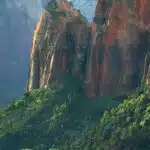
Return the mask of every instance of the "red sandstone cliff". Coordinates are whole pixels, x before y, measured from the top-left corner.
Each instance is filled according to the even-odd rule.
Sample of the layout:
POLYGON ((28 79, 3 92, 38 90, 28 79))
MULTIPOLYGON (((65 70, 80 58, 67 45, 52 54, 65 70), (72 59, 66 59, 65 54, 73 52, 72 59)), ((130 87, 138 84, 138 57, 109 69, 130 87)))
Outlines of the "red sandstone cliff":
POLYGON ((150 27, 150 18, 148 15, 150 12, 150 0, 137 0, 131 1, 121 0, 113 3, 111 0, 98 0, 93 23, 89 26, 83 19, 81 15, 77 11, 73 10, 69 4, 64 0, 63 0, 58 3, 51 3, 43 13, 38 23, 35 32, 31 52, 30 75, 27 90, 29 91, 34 88, 47 87, 51 80, 55 81, 59 85, 63 85, 63 77, 67 74, 78 77, 84 81, 84 86, 88 96, 105 95, 121 95, 132 91, 139 85, 142 80, 147 78, 147 82, 149 85, 149 78, 148 67, 150 63, 149 49, 150 45, 149 37, 150 27))
POLYGON ((126 0, 121 0, 114 3, 109 0, 98 0, 96 9, 95 14, 95 18, 93 24, 93 37, 91 53, 90 59, 88 63, 88 71, 87 75, 88 85, 86 86, 90 95, 122 94, 130 92, 137 87, 142 78, 144 69, 144 64, 146 56, 148 52, 149 44, 148 38, 150 29, 150 17, 148 17, 150 10, 150 1, 146 0, 138 0, 130 1, 130 5, 126 0))
POLYGON ((27 90, 30 90, 34 88, 47 87, 50 81, 53 80, 59 85, 63 85, 63 77, 65 74, 76 75, 83 78, 84 72, 80 69, 85 67, 83 62, 87 54, 88 44, 87 44, 90 40, 90 28, 79 13, 75 10, 64 0, 56 2, 50 3, 47 8, 43 13, 36 27, 34 34, 32 47, 31 52, 30 72, 27 90))

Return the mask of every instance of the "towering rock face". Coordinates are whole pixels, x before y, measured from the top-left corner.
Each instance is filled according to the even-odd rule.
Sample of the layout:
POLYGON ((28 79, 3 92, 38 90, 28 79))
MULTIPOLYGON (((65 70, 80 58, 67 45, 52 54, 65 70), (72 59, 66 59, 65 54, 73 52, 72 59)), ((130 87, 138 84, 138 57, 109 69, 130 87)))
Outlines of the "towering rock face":
POLYGON ((41 16, 34 33, 32 48, 31 52, 30 73, 27 90, 30 90, 34 88, 43 87, 47 87, 50 81, 51 80, 55 80, 59 85, 63 85, 63 77, 67 74, 72 75, 76 75, 82 78, 84 75, 85 62, 84 62, 87 55, 87 50, 89 46, 88 44, 90 40, 90 27, 88 27, 84 19, 80 16, 78 12, 71 7, 65 0, 61 1, 51 2, 41 16))
POLYGON ((34 1, 28 0, 0 0, 0 107, 7 105, 9 101, 11 101, 13 97, 20 97, 24 92, 24 88, 26 84, 26 81, 28 77, 28 68, 30 55, 30 51, 32 38, 32 34, 37 21, 43 8, 50 0, 32 0, 34 1))
POLYGON ((124 94, 130 92, 134 89, 140 84, 143 74, 144 68, 144 64, 149 47, 148 38, 150 27, 150 18, 147 16, 150 11, 150 1, 146 0, 142 1, 142 0, 129 1, 121 0, 117 2, 113 3, 112 1, 102 0, 98 0, 94 18, 92 38, 93 38, 92 45, 90 60, 88 66, 89 71, 87 74, 89 82, 88 89, 88 93, 91 92, 90 95, 98 95, 115 94, 113 95, 124 94))
POLYGON ((139 0, 129 1, 121 0, 116 2, 108 0, 98 0, 94 20, 92 24, 88 24, 78 12, 72 9, 67 1, 59 1, 51 2, 48 7, 43 13, 37 25, 34 35, 31 53, 30 74, 27 89, 29 91, 35 88, 44 87, 48 87, 50 81, 55 81, 61 88, 64 84, 64 76, 68 75, 71 76, 75 76, 81 79, 84 83, 85 90, 90 97, 100 95, 123 95, 128 93, 135 89, 140 84, 142 79, 147 81, 149 83, 148 67, 150 63, 149 50, 150 45, 149 41, 150 23, 150 19, 148 15, 150 11, 150 2, 147 0, 139 0))

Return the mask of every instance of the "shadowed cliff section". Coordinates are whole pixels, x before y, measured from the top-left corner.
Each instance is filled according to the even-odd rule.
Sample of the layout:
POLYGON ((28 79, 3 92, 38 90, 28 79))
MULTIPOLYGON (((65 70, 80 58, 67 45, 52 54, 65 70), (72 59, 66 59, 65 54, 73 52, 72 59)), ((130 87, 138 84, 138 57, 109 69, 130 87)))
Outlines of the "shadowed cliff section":
POLYGON ((89 97, 93 97, 99 95, 107 95, 118 96, 130 93, 140 85, 141 81, 145 81, 148 73, 148 67, 150 62, 149 51, 150 46, 149 41, 150 21, 148 16, 150 5, 148 0, 143 1, 139 0, 135 0, 134 2, 121 0, 116 2, 103 0, 97 0, 97 6, 95 12, 95 17, 92 24, 88 24, 83 17, 75 10, 71 7, 67 1, 59 1, 51 2, 41 16, 36 28, 33 40, 33 44, 31 52, 31 57, 29 81, 28 82, 27 91, 37 88, 44 88, 48 87, 50 82, 53 81, 62 89, 64 85, 64 78, 67 76, 75 76, 79 78, 83 81, 83 85, 86 92, 89 97))
POLYGON ((88 90, 88 93, 96 95, 109 95, 111 94, 116 95, 120 95, 128 93, 135 89, 141 82, 141 81, 145 67, 146 71, 149 67, 145 66, 145 61, 149 61, 150 59, 147 55, 149 55, 149 33, 150 29, 149 26, 150 22, 148 16, 150 5, 149 1, 139 1, 141 0, 130 1, 121 0, 116 2, 103 0, 98 0, 93 24, 92 45, 91 54, 90 59, 88 63, 88 69, 87 78, 89 81, 87 86, 88 90))

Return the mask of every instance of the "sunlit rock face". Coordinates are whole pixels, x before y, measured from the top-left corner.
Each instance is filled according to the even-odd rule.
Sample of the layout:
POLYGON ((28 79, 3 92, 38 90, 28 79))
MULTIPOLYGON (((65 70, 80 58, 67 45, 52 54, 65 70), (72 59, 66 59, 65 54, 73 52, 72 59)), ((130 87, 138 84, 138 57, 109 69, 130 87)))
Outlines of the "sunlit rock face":
POLYGON ((77 76, 83 79, 84 73, 84 69, 86 62, 87 51, 90 46, 89 44, 91 31, 91 27, 88 26, 86 21, 81 17, 79 13, 75 10, 64 0, 49 4, 48 8, 45 10, 41 16, 34 32, 33 40, 32 44, 30 64, 29 78, 28 82, 27 91, 29 91, 35 88, 44 88, 48 87, 51 80, 55 80, 57 85, 63 85, 64 81, 63 80, 66 76, 66 74, 73 76, 77 76))
POLYGON ((28 76, 28 70, 29 62, 30 50, 32 41, 32 37, 35 26, 44 6, 48 3, 49 0, 38 0, 34 1, 28 0, 0 0, 0 71, 0 96, 1 94, 0 102, 0 106, 2 106, 8 103, 8 102, 16 97, 20 97, 24 92, 24 89, 26 85, 26 81, 28 76))
MULTIPOLYGON (((128 94, 136 89, 141 83, 143 79, 149 84, 149 75, 148 67, 150 63, 149 53, 150 43, 149 39, 150 25, 150 21, 148 15, 150 11, 150 1, 135 0, 134 3, 128 3, 132 1, 121 0, 116 2, 112 0, 97 0, 97 5, 93 22, 90 24, 85 21, 77 20, 74 23, 74 14, 76 13, 65 0, 63 0, 57 4, 57 9, 44 12, 41 17, 37 25, 33 39, 31 54, 29 80, 27 88, 27 91, 31 91, 32 89, 41 87, 44 88, 48 87, 51 80, 55 81, 59 85, 63 86, 63 78, 65 75, 76 76, 82 80, 85 91, 89 97, 99 96, 120 96, 128 94), (57 25, 55 18, 53 15, 57 15, 57 25)), ((52 2, 49 7, 53 8, 52 2)), ((80 14, 78 18, 82 18, 80 14)))
MULTIPOLYGON (((52 1, 50 0, 0 0, 0 71, 1 69, 0 78, 0 93, 1 97, 0 102, 1 107, 5 102, 5 104, 9 101, 14 97, 18 97, 23 94, 28 74, 28 70, 30 50, 32 42, 32 37, 35 26, 38 19, 43 10, 43 8, 47 6, 48 2, 52 1)), ((95 0, 71 0, 75 8, 80 9, 81 13, 87 17, 89 21, 91 21, 94 14, 95 2, 95 0)))
MULTIPOLYGON (((144 67, 144 63, 148 52, 149 44, 148 38, 149 34, 149 26, 150 0, 139 0, 129 1, 121 0, 116 3, 112 0, 97 0, 97 7, 96 5, 96 1, 92 0, 68 0, 73 3, 73 7, 80 10, 81 13, 86 16, 89 22, 92 22, 94 16, 94 21, 90 25, 84 22, 84 25, 80 26, 79 20, 71 23, 75 23, 76 27, 74 27, 70 22, 69 37, 75 41, 75 43, 67 43, 68 39, 64 42, 57 25, 56 33, 51 31, 48 24, 44 24, 43 20, 47 20, 50 24, 54 22, 52 18, 44 13, 45 16, 42 19, 42 23, 38 22, 32 43, 30 71, 29 79, 30 83, 29 89, 41 87, 47 87, 49 81, 55 74, 59 75, 59 73, 54 73, 60 70, 64 73, 68 72, 68 65, 70 58, 74 58, 71 74, 77 74, 85 83, 84 87, 89 96, 129 93, 139 85, 143 75, 144 67), (74 44, 70 53, 62 52, 61 47, 63 42, 67 44, 74 44), (49 51, 51 51, 53 45, 56 40, 59 47, 55 46, 52 50, 56 52, 52 58, 50 53, 48 58, 46 57, 49 51), (40 62, 43 70, 39 72, 37 57, 40 57, 40 62), (48 67, 44 65, 45 61, 51 62, 48 67), (47 47, 41 46, 42 42, 47 43, 47 47), (37 38, 40 33, 44 35, 40 37, 40 40, 37 38), (36 40, 39 45, 33 45, 36 40), (41 26, 45 26, 46 30, 42 29, 41 26), (93 13, 96 6, 95 14, 93 13), (40 54, 36 52, 40 50, 40 54), (60 38, 60 41, 57 41, 60 38)), ((1 71, 0 78, 0 94, 3 100, 11 99, 14 96, 18 96, 22 94, 24 89, 27 76, 29 54, 29 50, 31 46, 31 39, 35 24, 41 13, 48 2, 53 0, 34 1, 28 0, 2 0, 0 3, 0 12, 2 15, 0 18, 0 43, 1 47, 0 52, 1 59, 0 66, 1 71)), ((63 27, 60 26, 63 32, 68 31, 65 27, 68 22, 63 27)), ((66 4, 64 9, 65 11, 69 4, 66 4)), ((68 45, 62 49, 66 50, 68 45)), ((148 71, 146 66, 146 71, 145 76, 148 71)))
POLYGON ((122 0, 114 2, 113 0, 98 0, 97 3, 93 25, 92 33, 92 45, 91 54, 88 66, 88 72, 87 77, 88 81, 87 87, 89 95, 117 95, 130 93, 132 91, 138 86, 139 86, 144 74, 144 79, 148 71, 148 66, 150 57, 147 57, 150 50, 150 41, 148 40, 150 35, 150 20, 148 16, 150 12, 150 0, 140 0, 128 1, 122 0))

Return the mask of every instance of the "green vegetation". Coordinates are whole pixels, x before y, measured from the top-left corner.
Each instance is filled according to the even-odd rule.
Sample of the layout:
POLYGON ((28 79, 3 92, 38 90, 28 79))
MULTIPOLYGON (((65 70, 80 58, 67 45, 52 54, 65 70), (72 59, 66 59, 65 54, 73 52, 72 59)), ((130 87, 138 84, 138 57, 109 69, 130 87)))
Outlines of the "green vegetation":
POLYGON ((105 149, 112 150, 112 149, 117 150, 131 149, 140 150, 150 150, 150 101, 146 93, 146 86, 144 90, 138 89, 121 104, 117 101, 111 99, 115 98, 105 97, 98 97, 91 99, 86 96, 82 87, 82 82, 77 78, 66 75, 64 78, 64 86, 62 89, 55 86, 51 83, 49 89, 38 89, 24 95, 18 100, 11 102, 8 107, 0 112, 0 148, 3 150, 13 150, 18 150, 27 148, 34 150, 48 150, 48 148, 62 150, 101 150, 105 149))
POLYGON ((10 146, 12 150, 18 150, 28 148, 34 150, 48 150, 51 146, 51 149, 66 150, 99 150, 106 149, 110 150, 112 149, 125 150, 123 149, 150 150, 150 101, 146 93, 147 89, 146 87, 142 90, 139 88, 121 104, 118 106, 119 102, 111 99, 115 98, 105 97, 98 97, 91 99, 86 96, 82 87, 82 82, 77 78, 66 75, 64 78, 64 87, 62 90, 51 83, 49 89, 38 89, 24 95, 18 100, 11 102, 8 107, 0 112, 0 148, 3 150, 9 150, 10 146))
POLYGON ((39 149, 46 150, 51 147, 51 148, 66 149, 69 143, 73 143, 89 128, 98 121, 100 117, 106 109, 111 109, 110 104, 113 103, 112 107, 118 105, 118 102, 112 101, 107 98, 99 99, 99 100, 87 98, 83 91, 82 87, 79 86, 81 82, 74 78, 65 77, 64 79, 65 85, 64 89, 57 89, 53 86, 47 89, 40 89, 34 90, 30 93, 26 93, 20 100, 13 101, 9 106, 0 113, 0 147, 4 150, 9 150, 10 146, 12 150, 18 150, 26 148, 35 149, 39 149))
POLYGON ((150 101, 145 93, 142 93, 140 89, 118 106, 119 103, 106 97, 98 97, 94 99, 90 99, 85 95, 81 86, 82 82, 74 78, 70 78, 67 75, 64 79, 64 89, 59 89, 52 85, 47 89, 40 89, 34 90, 30 93, 26 93, 20 100, 13 101, 7 108, 0 112, 0 147, 3 150, 9 150, 10 146, 12 150, 18 150, 27 148, 33 150, 100 150, 104 149, 112 150, 110 149, 125 150, 123 149, 150 150, 150 101))
POLYGON ((98 150, 105 149, 112 150, 110 149, 117 150, 122 150, 126 149, 131 150, 149 150, 150 148, 150 101, 147 96, 146 94, 142 94, 138 95, 134 95, 128 99, 126 100, 116 108, 114 108, 109 112, 106 111, 101 119, 100 124, 96 126, 91 130, 83 135, 84 139, 81 143, 80 146, 82 150, 98 150))

